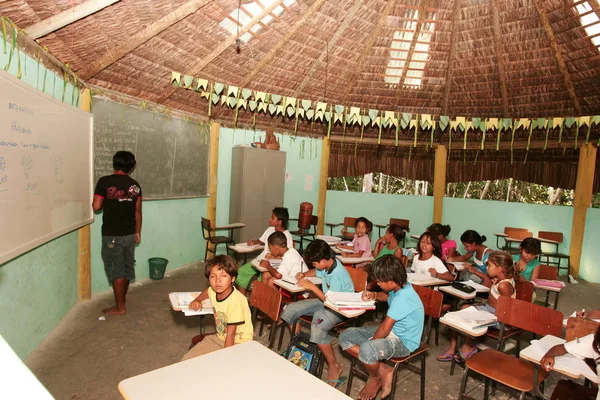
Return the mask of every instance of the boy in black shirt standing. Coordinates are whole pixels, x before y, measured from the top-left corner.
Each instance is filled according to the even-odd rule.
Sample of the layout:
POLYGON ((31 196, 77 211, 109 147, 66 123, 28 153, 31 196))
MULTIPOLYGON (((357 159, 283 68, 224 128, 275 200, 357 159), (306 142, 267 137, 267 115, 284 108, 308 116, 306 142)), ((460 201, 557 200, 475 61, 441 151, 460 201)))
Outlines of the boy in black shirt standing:
POLYGON ((130 280, 135 279, 134 260, 135 244, 140 242, 141 238, 142 212, 142 192, 139 183, 127 175, 132 171, 136 164, 135 156, 130 151, 118 151, 113 157, 114 174, 102 177, 97 181, 92 208, 97 212, 103 209, 102 242, 102 256, 107 277, 113 288, 116 304, 102 311, 106 314, 126 314, 125 302, 130 280))

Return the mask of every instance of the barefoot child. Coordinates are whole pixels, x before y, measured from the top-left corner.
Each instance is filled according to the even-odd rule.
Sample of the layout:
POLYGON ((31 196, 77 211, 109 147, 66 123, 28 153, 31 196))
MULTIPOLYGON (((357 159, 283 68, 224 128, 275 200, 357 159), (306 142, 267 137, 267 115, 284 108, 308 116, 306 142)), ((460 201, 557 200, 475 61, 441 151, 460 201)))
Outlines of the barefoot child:
POLYGON ((297 274, 308 270, 304 263, 304 261, 296 249, 287 247, 287 237, 281 232, 273 232, 268 239, 268 247, 271 254, 274 258, 281 258, 282 262, 277 269, 273 268, 268 260, 262 260, 260 265, 268 270, 262 274, 261 279, 264 283, 277 290, 279 289, 273 282, 278 279, 294 278, 297 274))
POLYGON ((117 151, 113 157, 114 174, 101 177, 98 181, 95 189, 92 207, 96 213, 104 208, 102 230, 102 248, 101 253, 107 277, 113 288, 115 300, 115 305, 102 311, 106 314, 126 314, 126 297, 130 281, 135 279, 135 246, 141 241, 142 211, 142 191, 139 183, 129 176, 136 164, 135 156, 130 151, 117 151))
MULTIPOLYGON (((311 326, 310 341, 317 344, 323 354, 328 367, 328 382, 331 386, 338 387, 345 381, 347 377, 341 377, 342 365, 338 363, 331 343, 332 339, 330 331, 334 326, 344 320, 343 316, 324 306, 325 296, 328 290, 339 292, 354 292, 354 287, 351 277, 344 267, 333 257, 329 246, 325 241, 317 239, 309 244, 305 251, 304 256, 306 263, 315 267, 307 272, 297 274, 298 285, 312 291, 317 298, 290 303, 283 311, 281 319, 292 326, 300 316, 313 316, 311 326), (322 281, 322 290, 304 277, 320 277, 322 281)), ((301 330, 298 323, 297 331, 301 330)))
POLYGON ((341 333, 339 340, 341 347, 351 355, 361 361, 368 373, 369 377, 363 389, 359 394, 358 398, 362 400, 374 399, 381 388, 381 398, 385 398, 391 391, 393 368, 380 361, 392 358, 407 356, 419 347, 424 324, 424 307, 419 297, 407 279, 406 271, 399 259, 391 255, 386 255, 376 260, 371 264, 370 271, 371 279, 375 280, 384 292, 363 292, 363 300, 387 301, 389 308, 386 316, 380 326, 350 328, 341 333))
MULTIPOLYGON (((267 244, 269 236, 275 232, 283 232, 287 239, 287 248, 294 248, 292 236, 287 229, 287 226, 289 216, 287 208, 279 207, 275 207, 272 212, 272 215, 269 221, 269 226, 260 238, 256 240, 249 240, 248 245, 267 244)), ((243 294, 245 294, 249 284, 253 277, 259 274, 250 261, 240 267, 238 271, 238 276, 236 281, 236 285, 239 291, 243 294)), ((268 244, 256 259, 260 261, 264 259, 273 257, 269 251, 268 244)))
POLYGON ((210 287, 204 291, 190 304, 189 308, 196 311, 202 308, 202 301, 210 299, 213 307, 216 327, 216 334, 206 336, 183 356, 183 360, 195 357, 252 340, 254 330, 251 319, 251 314, 247 299, 233 285, 237 275, 237 265, 231 257, 224 255, 220 255, 206 261, 205 275, 209 281, 210 287))

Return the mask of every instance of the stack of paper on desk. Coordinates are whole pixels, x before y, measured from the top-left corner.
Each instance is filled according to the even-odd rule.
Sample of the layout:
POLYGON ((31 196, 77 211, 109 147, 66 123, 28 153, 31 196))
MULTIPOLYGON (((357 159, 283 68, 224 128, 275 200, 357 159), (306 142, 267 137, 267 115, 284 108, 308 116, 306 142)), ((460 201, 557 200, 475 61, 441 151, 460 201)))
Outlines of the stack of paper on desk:
POLYGON ((497 322, 497 317, 490 312, 478 310, 472 306, 453 312, 449 312, 444 315, 444 318, 456 323, 464 326, 470 329, 475 329, 493 325, 497 322))
POLYGON ((189 309, 189 304, 202 292, 170 292, 169 295, 169 299, 171 303, 172 307, 175 311, 182 311, 187 316, 196 315, 200 315, 213 314, 214 310, 211 303, 209 299, 202 302, 202 309, 197 311, 189 309))
POLYGON ((362 300, 362 293, 338 292, 328 291, 326 294, 326 298, 336 309, 341 310, 357 310, 362 309, 367 310, 375 309, 375 301, 373 300, 366 301, 362 300))
POLYGON ((534 282, 536 285, 550 287, 558 288, 562 288, 566 286, 564 282, 556 280, 536 279, 535 278, 534 282))

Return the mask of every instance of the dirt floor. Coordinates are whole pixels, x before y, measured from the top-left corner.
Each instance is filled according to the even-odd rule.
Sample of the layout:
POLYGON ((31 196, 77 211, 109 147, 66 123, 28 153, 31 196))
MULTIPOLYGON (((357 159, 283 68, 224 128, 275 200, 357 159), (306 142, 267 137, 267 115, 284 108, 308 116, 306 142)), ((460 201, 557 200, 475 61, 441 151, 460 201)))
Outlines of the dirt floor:
MULTIPOLYGON (((146 280, 133 284, 128 295, 127 315, 102 317, 101 309, 113 304, 112 293, 103 293, 74 307, 59 325, 25 361, 28 366, 57 400, 117 400, 122 398, 117 389, 118 383, 127 378, 178 362, 187 350, 192 337, 199 333, 200 316, 185 317, 181 312, 172 311, 168 298, 168 292, 202 290, 208 285, 200 265, 185 267, 169 272, 162 281, 146 280)), ((459 367, 453 377, 449 375, 450 363, 438 362, 435 358, 447 348, 449 335, 448 329, 442 324, 440 334, 440 346, 429 349, 426 370, 426 399, 457 399, 463 369, 459 367)), ((600 307, 597 300, 600 293, 600 285, 580 281, 579 285, 568 285, 561 293, 558 309, 567 316, 577 309, 585 308, 590 309, 600 307)), ((396 399, 419 399, 419 376, 407 370, 400 370, 397 381, 396 399)), ((481 380, 470 378, 467 387, 472 397, 483 398, 483 385, 481 380)), ((501 385, 492 398, 497 399, 517 398, 515 393, 501 385)), ((349 359, 340 353, 336 339, 333 344, 338 350, 338 357, 344 364, 344 376, 348 373, 349 359)), ((352 385, 351 397, 355 398, 364 384, 361 380, 355 379, 352 385)), ((550 394, 558 375, 552 374, 546 386, 546 396, 550 394)), ((266 345, 269 331, 265 329, 262 337, 258 337, 258 325, 255 339, 266 345)), ((214 323, 211 317, 205 317, 205 324, 208 332, 214 330, 214 323)), ((289 340, 289 336, 286 332, 284 347, 289 340)), ((377 321, 362 321, 373 325, 377 321)), ((527 346, 528 336, 521 347, 527 346)), ((340 390, 347 389, 345 383, 340 390)))

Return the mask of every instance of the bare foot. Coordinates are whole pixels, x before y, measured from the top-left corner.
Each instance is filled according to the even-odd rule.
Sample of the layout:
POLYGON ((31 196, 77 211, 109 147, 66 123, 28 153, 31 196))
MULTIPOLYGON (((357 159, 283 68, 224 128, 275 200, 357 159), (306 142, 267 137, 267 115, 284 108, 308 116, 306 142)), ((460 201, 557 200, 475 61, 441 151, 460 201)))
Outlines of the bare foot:
POLYGON ((122 309, 118 308, 115 304, 115 306, 103 309, 102 311, 104 314, 113 315, 121 315, 126 313, 126 309, 124 308, 122 309))
POLYGON ((382 399, 386 397, 390 394, 392 387, 393 368, 383 363, 380 363, 379 372, 381 379, 381 397, 382 399))
POLYGON ((381 386, 381 379, 378 377, 372 377, 370 376, 367 381, 365 387, 361 391, 358 396, 358 400, 371 400, 375 398, 381 386))
POLYGON ((339 380, 340 377, 343 370, 343 368, 341 364, 337 363, 338 364, 328 366, 328 376, 327 378, 330 385, 335 387, 338 382, 334 382, 338 380, 339 380))

